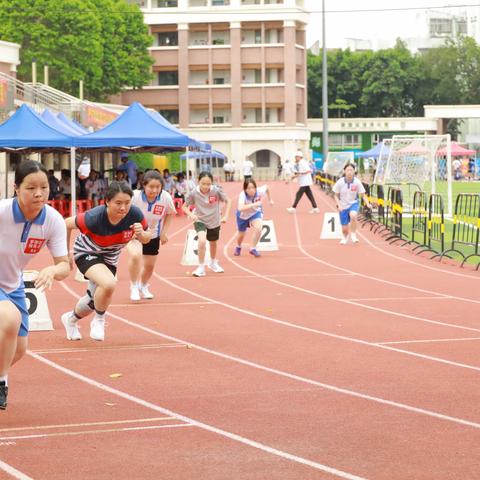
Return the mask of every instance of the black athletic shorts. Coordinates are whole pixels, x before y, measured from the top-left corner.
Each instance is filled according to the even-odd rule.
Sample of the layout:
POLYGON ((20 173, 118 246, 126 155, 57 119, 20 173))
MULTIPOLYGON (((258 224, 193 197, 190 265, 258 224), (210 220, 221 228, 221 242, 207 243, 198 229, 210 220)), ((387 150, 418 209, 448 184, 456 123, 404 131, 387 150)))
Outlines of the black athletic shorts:
POLYGON ((202 222, 194 222, 194 227, 197 233, 202 231, 206 231, 206 239, 209 241, 215 241, 219 240, 220 232, 220 226, 213 228, 207 228, 207 226, 202 222))
POLYGON ((142 251, 143 255, 155 256, 158 255, 160 246, 160 237, 157 237, 152 239, 146 244, 142 244, 142 251))
POLYGON ((116 275, 117 267, 109 264, 105 262, 103 256, 95 254, 83 254, 74 260, 80 272, 84 275, 88 270, 91 266, 98 264, 103 264, 111 271, 113 275, 116 275))

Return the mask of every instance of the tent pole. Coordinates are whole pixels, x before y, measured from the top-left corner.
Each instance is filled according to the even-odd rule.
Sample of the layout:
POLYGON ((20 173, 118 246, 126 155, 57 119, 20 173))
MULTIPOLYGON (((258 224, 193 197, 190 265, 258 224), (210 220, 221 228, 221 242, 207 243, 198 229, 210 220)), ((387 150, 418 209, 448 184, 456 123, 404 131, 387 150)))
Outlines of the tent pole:
POLYGON ((185 158, 186 165, 186 169, 187 187, 187 192, 191 191, 190 190, 189 186, 190 184, 189 165, 189 148, 187 145, 186 150, 186 160, 185 158))
POLYGON ((76 215, 76 176, 75 147, 70 147, 70 158, 71 180, 71 215, 74 216, 76 215))
POLYGON ((9 165, 10 155, 9 153, 5 153, 5 193, 4 198, 7 199, 8 197, 8 184, 9 186, 8 179, 9 165))

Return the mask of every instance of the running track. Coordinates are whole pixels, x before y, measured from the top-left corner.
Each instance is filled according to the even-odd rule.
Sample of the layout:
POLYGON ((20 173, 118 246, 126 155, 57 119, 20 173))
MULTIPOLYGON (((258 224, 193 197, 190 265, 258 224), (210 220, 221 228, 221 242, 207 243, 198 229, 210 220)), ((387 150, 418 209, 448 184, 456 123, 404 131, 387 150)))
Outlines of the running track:
MULTIPOLYGON (((309 215, 305 198, 294 216, 286 213, 296 185, 271 184, 276 206, 267 208, 267 218, 274 218, 281 251, 264 254, 261 259, 231 256, 235 226, 232 218, 222 230, 221 262, 227 272, 196 280, 187 274, 192 268, 179 265, 188 222, 181 216, 173 223, 169 243, 161 252, 152 286, 158 297, 134 306, 129 302, 126 253, 122 254, 118 286, 108 320, 107 339, 103 344, 88 339, 78 342, 66 341, 59 319, 86 287, 71 277, 47 294, 56 331, 31 333, 29 355, 11 370, 9 408, 0 414, 0 479, 258 479, 477 479, 480 475, 480 369, 479 274, 450 265, 441 265, 414 256, 363 229, 360 244, 342 247, 335 241, 319 239, 322 215, 309 215)), ((321 192, 314 191, 322 211, 333 211, 331 201, 321 192)), ((228 184, 227 191, 236 199, 240 184, 228 184)), ((44 254, 31 266, 38 269, 48 258, 44 254)), ((88 338, 88 320, 81 331, 88 338)))

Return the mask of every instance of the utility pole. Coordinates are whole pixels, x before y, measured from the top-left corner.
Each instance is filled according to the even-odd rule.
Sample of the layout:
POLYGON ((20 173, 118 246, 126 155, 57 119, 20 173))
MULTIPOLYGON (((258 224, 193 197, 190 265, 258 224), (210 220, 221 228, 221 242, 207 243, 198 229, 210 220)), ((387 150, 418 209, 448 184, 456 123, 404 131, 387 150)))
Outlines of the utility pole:
POLYGON ((325 7, 325 0, 322 0, 322 118, 323 122, 322 144, 323 162, 327 162, 328 150, 328 77, 327 60, 326 37, 326 30, 325 7))

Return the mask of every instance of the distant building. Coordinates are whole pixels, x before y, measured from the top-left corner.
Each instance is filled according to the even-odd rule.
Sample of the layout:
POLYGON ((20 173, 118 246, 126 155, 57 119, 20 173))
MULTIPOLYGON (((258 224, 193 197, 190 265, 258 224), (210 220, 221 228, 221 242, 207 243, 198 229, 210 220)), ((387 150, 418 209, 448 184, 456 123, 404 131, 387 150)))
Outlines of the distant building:
POLYGON ((233 161, 239 169, 246 157, 253 161, 257 173, 264 177, 277 171, 278 162, 291 158, 296 150, 308 148, 309 132, 306 126, 306 64, 305 29, 309 18, 302 0, 137 0, 154 40, 150 53, 154 60, 152 84, 139 90, 130 90, 113 100, 126 104, 136 101, 155 109, 194 138, 207 141, 233 161))

